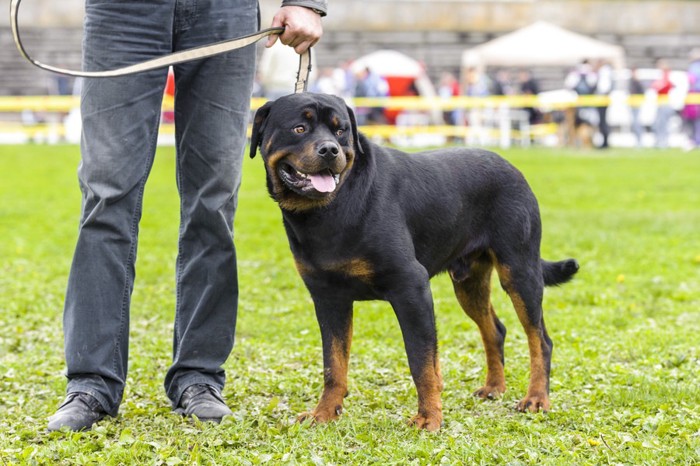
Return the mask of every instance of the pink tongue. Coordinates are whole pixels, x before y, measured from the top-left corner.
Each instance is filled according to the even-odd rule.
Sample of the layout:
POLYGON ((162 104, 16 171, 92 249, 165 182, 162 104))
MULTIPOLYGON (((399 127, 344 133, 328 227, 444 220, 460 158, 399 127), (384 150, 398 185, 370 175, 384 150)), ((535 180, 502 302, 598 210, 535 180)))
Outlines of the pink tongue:
POLYGON ((317 191, 322 192, 331 192, 335 190, 336 184, 334 179, 332 175, 326 174, 317 174, 308 176, 313 186, 317 191))

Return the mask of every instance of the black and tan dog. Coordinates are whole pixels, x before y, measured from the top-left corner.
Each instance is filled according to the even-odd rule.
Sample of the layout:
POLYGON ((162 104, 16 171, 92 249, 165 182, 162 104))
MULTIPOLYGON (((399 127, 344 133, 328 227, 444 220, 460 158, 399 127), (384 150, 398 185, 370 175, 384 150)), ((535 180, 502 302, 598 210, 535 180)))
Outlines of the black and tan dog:
POLYGON ((487 373, 485 385, 474 393, 481 398, 497 397, 505 391, 503 346, 506 330, 496 315, 490 301, 490 277, 495 267, 501 284, 510 297, 527 335, 531 362, 531 376, 528 393, 517 406, 520 411, 547 411, 550 406, 548 395, 552 343, 545 328, 542 309, 543 287, 567 282, 579 268, 574 259, 551 263, 540 258, 541 224, 537 201, 522 174, 504 159, 488 151, 457 148, 409 154, 375 145, 357 131, 354 114, 341 99, 327 95, 305 93, 291 95, 266 104, 255 114, 250 157, 259 149, 266 165, 268 191, 281 208, 290 246, 299 272, 312 296, 323 342, 324 390, 316 409, 300 416, 322 423, 339 417, 346 394, 354 300, 388 300, 396 313, 404 339, 410 370, 418 391, 418 412, 410 423, 429 430, 439 429, 442 419, 440 392, 443 386, 438 356, 434 311, 429 279, 440 272, 449 272, 460 307, 478 324, 486 353, 487 373))

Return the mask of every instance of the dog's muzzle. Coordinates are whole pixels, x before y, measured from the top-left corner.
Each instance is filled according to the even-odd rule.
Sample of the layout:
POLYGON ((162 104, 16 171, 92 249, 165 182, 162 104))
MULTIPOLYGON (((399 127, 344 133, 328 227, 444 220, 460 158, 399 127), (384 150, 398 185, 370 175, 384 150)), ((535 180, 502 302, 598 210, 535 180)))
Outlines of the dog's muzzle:
POLYGON ((301 195, 309 197, 323 197, 328 194, 334 192, 339 182, 340 176, 338 173, 334 173, 330 168, 325 169, 315 173, 306 173, 297 169, 288 162, 282 161, 279 165, 277 172, 280 179, 289 189, 301 195))

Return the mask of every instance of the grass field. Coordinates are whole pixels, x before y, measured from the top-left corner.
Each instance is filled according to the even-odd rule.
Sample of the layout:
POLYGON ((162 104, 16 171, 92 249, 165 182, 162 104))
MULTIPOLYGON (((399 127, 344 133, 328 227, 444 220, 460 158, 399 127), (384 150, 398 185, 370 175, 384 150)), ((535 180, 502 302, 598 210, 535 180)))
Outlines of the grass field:
POLYGON ((77 229, 80 199, 75 173, 78 160, 77 147, 0 146, 0 464, 513 464, 655 464, 699 464, 700 449, 700 154, 669 151, 626 151, 588 152, 539 149, 506 151, 504 155, 525 173, 540 201, 544 225, 543 255, 553 260, 576 256, 583 267, 574 282, 545 294, 545 315, 554 346, 551 388, 552 411, 547 414, 519 414, 513 406, 525 393, 529 373, 526 338, 504 293, 496 285, 493 303, 509 332, 506 344, 507 393, 497 401, 483 402, 470 396, 484 379, 484 360, 478 330, 457 305, 445 275, 433 280, 445 390, 443 396, 445 426, 439 433, 420 432, 405 425, 417 404, 396 319, 387 303, 357 303, 350 373, 350 394, 339 422, 314 428, 294 423, 295 415, 314 406, 322 386, 320 335, 308 295, 296 273, 276 207, 266 194, 261 160, 246 160, 236 225, 241 293, 236 346, 226 365, 229 380, 224 394, 235 415, 219 425, 199 424, 172 414, 161 384, 170 360, 178 213, 172 148, 160 149, 147 189, 132 307, 130 376, 120 415, 84 433, 46 433, 46 422, 65 394, 61 322, 63 296, 77 229))

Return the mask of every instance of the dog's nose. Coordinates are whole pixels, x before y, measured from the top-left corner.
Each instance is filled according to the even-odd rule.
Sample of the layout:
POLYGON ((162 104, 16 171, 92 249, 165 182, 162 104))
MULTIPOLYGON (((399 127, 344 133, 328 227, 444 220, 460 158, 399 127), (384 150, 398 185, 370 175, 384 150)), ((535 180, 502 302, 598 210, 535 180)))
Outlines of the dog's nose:
POLYGON ((320 144, 317 149, 317 153, 320 157, 328 160, 332 160, 338 156, 340 149, 336 143, 332 141, 325 141, 320 144))

